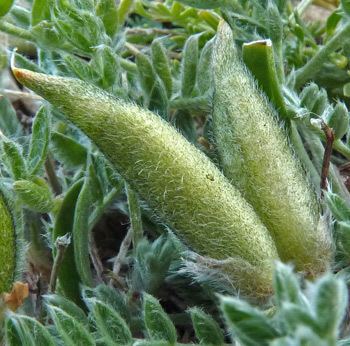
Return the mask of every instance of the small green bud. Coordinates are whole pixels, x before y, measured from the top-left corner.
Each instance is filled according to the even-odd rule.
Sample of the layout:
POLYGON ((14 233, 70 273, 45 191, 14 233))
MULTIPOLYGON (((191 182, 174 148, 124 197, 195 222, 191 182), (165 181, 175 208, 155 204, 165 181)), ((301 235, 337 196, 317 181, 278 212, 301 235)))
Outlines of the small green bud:
POLYGON ((327 122, 328 126, 332 128, 334 132, 336 140, 337 139, 341 139, 347 132, 349 125, 349 114, 347 108, 345 104, 339 101, 338 101, 336 105, 332 111, 329 114, 327 118, 327 122))
POLYGON ((38 177, 33 177, 32 180, 19 180, 14 182, 13 186, 16 193, 20 201, 27 207, 31 210, 42 213, 46 213, 51 211, 53 209, 54 205, 52 194, 46 182, 42 179, 38 177))
POLYGON ((334 53, 330 55, 330 61, 334 63, 339 69, 345 69, 348 65, 348 58, 342 54, 334 52, 334 53))

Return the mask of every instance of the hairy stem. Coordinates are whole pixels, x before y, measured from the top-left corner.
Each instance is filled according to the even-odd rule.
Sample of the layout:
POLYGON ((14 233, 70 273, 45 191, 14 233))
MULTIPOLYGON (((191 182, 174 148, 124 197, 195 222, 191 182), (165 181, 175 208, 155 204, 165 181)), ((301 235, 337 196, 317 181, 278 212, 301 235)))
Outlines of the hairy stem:
POLYGON ((10 35, 14 36, 30 41, 34 41, 34 39, 31 33, 27 30, 21 28, 3 20, 0 20, 0 31, 1 31, 10 35))
POLYGON ((55 242, 56 254, 53 265, 51 273, 49 285, 48 290, 50 293, 54 293, 56 289, 56 285, 59 269, 62 262, 63 261, 65 252, 71 241, 71 240, 67 233, 65 236, 59 237, 57 238, 55 242))

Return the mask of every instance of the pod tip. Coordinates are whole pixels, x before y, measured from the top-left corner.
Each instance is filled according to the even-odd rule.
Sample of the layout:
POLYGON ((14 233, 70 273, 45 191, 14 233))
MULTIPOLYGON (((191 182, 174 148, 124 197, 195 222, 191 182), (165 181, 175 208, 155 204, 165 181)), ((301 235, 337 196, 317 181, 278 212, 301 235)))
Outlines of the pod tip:
POLYGON ((25 77, 27 71, 26 70, 15 67, 11 67, 12 72, 15 78, 19 81, 25 77))
POLYGON ((10 63, 10 67, 13 74, 16 79, 20 82, 25 78, 29 71, 24 69, 18 68, 15 65, 15 60, 17 48, 15 48, 12 53, 10 63))

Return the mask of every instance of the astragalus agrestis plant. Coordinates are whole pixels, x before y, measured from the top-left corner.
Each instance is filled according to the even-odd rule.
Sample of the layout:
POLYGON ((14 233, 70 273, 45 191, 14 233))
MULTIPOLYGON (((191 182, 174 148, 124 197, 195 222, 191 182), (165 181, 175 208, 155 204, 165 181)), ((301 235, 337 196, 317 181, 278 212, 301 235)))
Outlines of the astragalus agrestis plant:
POLYGON ((0 322, 5 317, 6 342, 10 345, 27 344, 67 344, 184 345, 188 342, 220 346, 233 340, 243 345, 278 345, 303 344, 333 346, 338 338, 346 335, 347 327, 341 325, 347 298, 343 281, 329 274, 318 282, 317 277, 328 267, 338 273, 348 270, 350 254, 350 222, 349 193, 345 185, 347 162, 350 158, 347 103, 349 93, 348 56, 349 4, 345 0, 325 24, 307 23, 302 14, 312 1, 305 0, 295 7, 291 1, 269 0, 156 0, 3 0, 0 5, 0 30, 8 34, 0 51, 1 92, 6 96, 0 99, 0 128, 6 136, 1 141, 0 187, 13 191, 15 205, 21 206, 28 245, 28 266, 22 279, 30 281, 31 297, 21 309, 21 314, 5 313, 0 301, 0 322), (15 81, 6 62, 15 46, 15 74, 28 86, 49 100, 49 104, 15 81), (313 125, 325 123, 335 134, 332 156, 323 132, 313 125), (325 214, 333 239, 317 225, 321 213, 325 214), (323 171, 325 142, 328 146, 329 184, 323 171), (291 268, 273 261, 278 258, 296 264, 298 275, 294 276, 291 268), (260 311, 243 301, 248 295, 255 304, 265 302, 260 311), (239 294, 239 298, 219 298, 216 293, 239 294), (307 296, 301 293, 298 281, 300 275, 302 287, 311 286, 307 296), (253 81, 240 61, 240 55, 257 81, 253 81), (49 293, 43 305, 41 298, 47 282, 49 293), (325 203, 329 205, 336 221, 332 222, 325 203), (304 275, 317 284, 305 284, 304 275), (230 28, 219 24, 224 17, 230 28), (42 324, 33 316, 41 316, 42 324))
POLYGON ((171 126, 157 115, 130 103, 119 100, 97 88, 75 79, 50 76, 21 69, 14 68, 13 72, 19 81, 42 96, 63 113, 70 121, 87 134, 128 182, 160 217, 173 228, 182 239, 194 250, 200 254, 218 260, 230 260, 222 266, 238 288, 246 293, 258 296, 264 296, 270 292, 273 260, 279 258, 271 236, 252 208, 207 157, 191 144, 171 126))

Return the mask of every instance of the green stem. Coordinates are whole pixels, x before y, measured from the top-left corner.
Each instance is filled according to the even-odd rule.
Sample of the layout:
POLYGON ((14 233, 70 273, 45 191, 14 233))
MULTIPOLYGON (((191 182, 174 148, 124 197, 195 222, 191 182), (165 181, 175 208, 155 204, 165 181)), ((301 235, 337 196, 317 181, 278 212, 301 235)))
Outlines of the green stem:
POLYGON ((142 239, 143 235, 143 230, 142 223, 141 212, 137 196, 134 191, 130 188, 128 184, 125 184, 127 197, 128 201, 129 211, 129 215, 132 232, 132 236, 133 248, 136 249, 138 242, 142 239))
POLYGON ((31 33, 27 30, 21 28, 5 21, 1 20, 0 21, 0 31, 1 31, 10 35, 22 38, 23 39, 30 41, 34 41, 34 39, 31 33))
POLYGON ((170 101, 170 107, 171 109, 182 110, 187 110, 191 109, 200 110, 204 111, 209 112, 210 108, 210 103, 208 98, 205 94, 204 96, 199 96, 191 98, 179 98, 175 100, 170 101))
POLYGON ((71 240, 67 233, 66 235, 57 238, 55 242, 56 254, 52 268, 48 290, 50 293, 54 293, 56 289, 56 284, 59 270, 62 262, 64 258, 64 255, 68 246, 69 246, 71 241, 71 240))
POLYGON ((296 88, 300 87, 319 72, 329 55, 337 49, 342 45, 344 41, 350 33, 350 22, 349 22, 341 28, 312 58, 301 68, 297 70, 295 74, 296 80, 295 84, 296 88))

